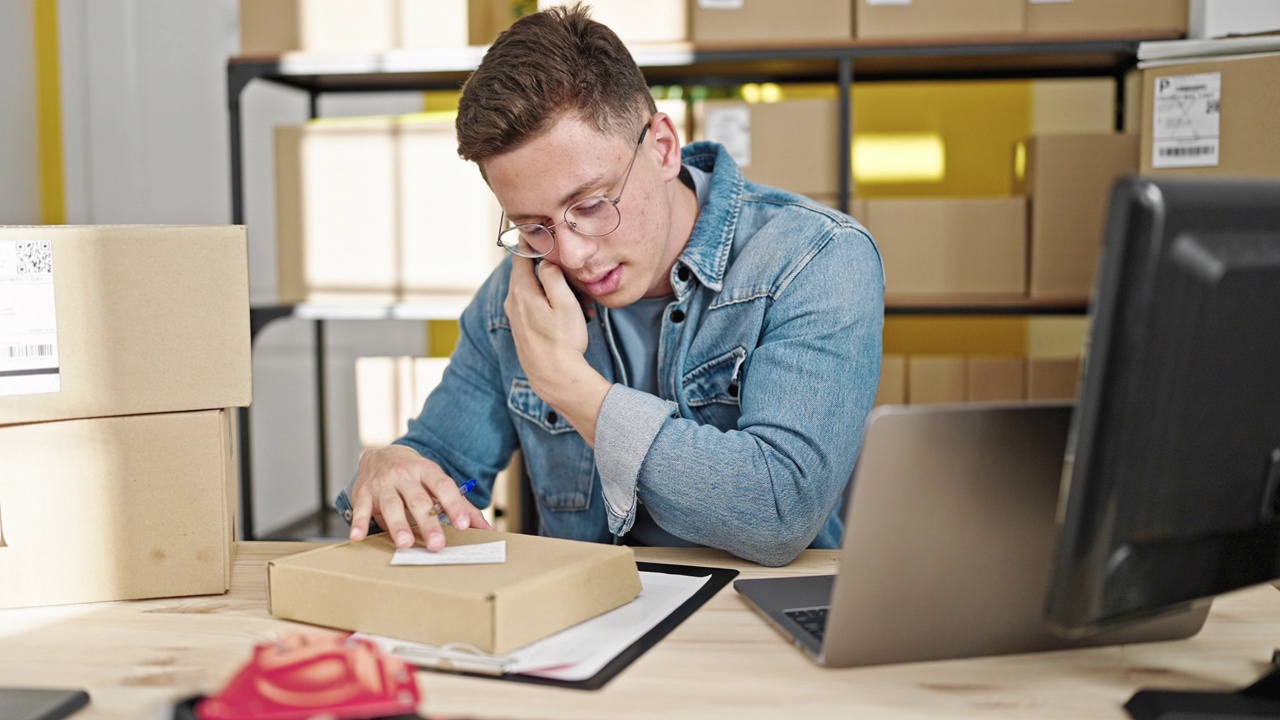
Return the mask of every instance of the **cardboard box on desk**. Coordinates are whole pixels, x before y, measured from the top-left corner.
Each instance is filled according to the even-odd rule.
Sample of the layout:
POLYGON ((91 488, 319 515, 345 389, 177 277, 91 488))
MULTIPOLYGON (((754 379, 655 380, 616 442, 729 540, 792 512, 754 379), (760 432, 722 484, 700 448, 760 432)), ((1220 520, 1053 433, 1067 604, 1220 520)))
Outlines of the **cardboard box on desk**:
POLYGON ((475 529, 461 532, 445 528, 450 546, 506 540, 505 564, 438 566, 390 566, 395 548, 384 534, 359 542, 328 546, 268 562, 269 610, 275 617, 435 645, 466 641, 488 653, 505 653, 629 602, 640 592, 640 580, 631 548, 475 529))
POLYGON ((708 0, 687 0, 690 4, 690 35, 695 43, 731 43, 757 45, 767 43, 786 43, 828 41, 847 41, 853 37, 853 3, 848 0, 790 0, 783 2, 768 0, 745 0, 738 2, 728 2, 708 0))
POLYGON ((1026 203, 1023 197, 996 198, 862 199, 854 207, 855 216, 866 226, 877 243, 885 267, 887 296, 1007 296, 1024 294, 1026 289, 1026 203))
POLYGON ((1140 173, 1149 176, 1280 178, 1280 143, 1275 142, 1275 119, 1280 112, 1280 85, 1274 81, 1280 73, 1280 53, 1258 56, 1232 57, 1143 69, 1143 112, 1140 173))
POLYGON ((1090 33, 1139 35, 1143 34, 1180 35, 1186 32, 1188 25, 1188 0, 1026 0, 1026 33, 1047 35, 1090 33))
POLYGON ((0 426, 0 608, 223 593, 229 588, 233 550, 237 463, 230 411, 213 410, 0 426))
POLYGON ((943 38, 961 36, 1019 34, 1023 32, 1025 21, 1024 0, 856 0, 855 18, 857 39, 943 38))
POLYGON ((1136 135, 1105 133, 1049 135, 1031 137, 1026 141, 1025 187, 1030 206, 1028 295, 1033 298, 1087 299, 1091 292, 1101 247, 1112 185, 1119 177, 1137 172, 1138 139, 1136 135))
POLYGON ((469 298, 504 256, 495 239, 501 210, 475 165, 457 157, 452 113, 436 115, 330 120, 276 129, 277 245, 280 301, 287 304, 306 302, 383 304, 426 297, 469 298))
POLYGON ((246 230, 239 226, 0 226, 0 425, 69 419, 247 406, 252 395, 246 230))
POLYGON ((697 102, 694 107, 694 138, 700 140, 709 140, 723 144, 742 170, 748 180, 812 197, 837 196, 841 165, 837 146, 839 113, 836 99, 806 98, 770 103, 748 103, 737 100, 707 100, 697 102))

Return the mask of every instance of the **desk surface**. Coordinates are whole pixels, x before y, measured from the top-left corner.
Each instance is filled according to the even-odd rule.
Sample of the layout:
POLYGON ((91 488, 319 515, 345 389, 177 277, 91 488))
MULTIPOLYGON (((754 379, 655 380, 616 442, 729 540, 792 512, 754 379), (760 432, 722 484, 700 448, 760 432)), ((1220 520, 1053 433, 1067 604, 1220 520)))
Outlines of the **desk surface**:
MULTIPOLYGON (((600 691, 578 691, 430 672, 419 673, 427 714, 435 717, 506 718, 566 718, 695 717, 706 718, 855 717, 1125 718, 1121 704, 1139 687, 1152 686, 1226 690, 1249 684, 1266 670, 1272 650, 1280 646, 1280 596, 1271 585, 1237 592, 1218 600, 1202 633, 1184 641, 1075 651, 842 670, 819 669, 749 609, 730 586, 600 691)), ((249 657, 252 645, 298 629, 321 630, 272 618, 266 612, 265 560, 309 548, 303 543, 240 543, 231 590, 227 595, 0 611, 0 686, 78 686, 89 690, 93 704, 73 718, 165 718, 168 704, 186 696, 218 690, 249 657)), ((649 561, 737 567, 744 577, 834 572, 834 551, 808 551, 785 569, 762 568, 710 550, 638 549, 637 557, 649 561)))

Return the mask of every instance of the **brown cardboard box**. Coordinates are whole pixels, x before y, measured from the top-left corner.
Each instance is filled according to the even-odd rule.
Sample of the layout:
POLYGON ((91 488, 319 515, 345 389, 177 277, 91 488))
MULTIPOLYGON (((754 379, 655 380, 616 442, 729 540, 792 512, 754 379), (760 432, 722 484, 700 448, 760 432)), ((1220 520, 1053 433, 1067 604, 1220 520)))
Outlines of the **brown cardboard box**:
POLYGON ((968 356, 966 370, 966 388, 965 399, 970 402, 1007 401, 1022 400, 1025 395, 1025 372, 1023 359, 1016 357, 998 357, 968 356))
POLYGON ((941 38, 958 36, 1020 34, 1024 28, 1024 0, 857 0, 855 15, 857 39, 941 38))
POLYGON ((365 118, 323 121, 276 129, 277 245, 280 301, 287 304, 305 302, 359 302, 379 304, 428 298, 468 299, 503 257, 494 240, 500 217, 499 206, 474 165, 458 157, 451 114, 397 118, 365 118))
POLYGON ((208 411, 61 421, 0 427, 0 579, 0 608, 221 593, 228 590, 233 553, 235 496, 237 469, 229 411, 208 411))
POLYGON ((489 653, 504 653, 632 601, 641 589, 633 551, 625 547, 473 529, 461 532, 445 527, 449 546, 506 540, 506 562, 501 564, 421 567, 389 565, 396 548, 383 534, 362 542, 333 545, 268 562, 269 610, 276 617, 435 645, 463 641, 489 653))
POLYGON ((840 160, 838 151, 839 121, 838 103, 833 99, 814 98, 751 104, 736 100, 707 100, 696 103, 694 109, 694 138, 700 140, 710 140, 723 144, 738 163, 746 179, 809 196, 834 196, 838 194, 840 160))
POLYGON ((1226 176, 1263 178, 1280 176, 1280 144, 1275 141, 1275 120, 1280 114, 1280 84, 1274 81, 1280 74, 1280 53, 1148 68, 1143 71, 1142 132, 1140 170, 1143 175, 1206 177, 1226 176), (1220 80, 1220 89, 1214 90, 1212 80, 1220 80))
POLYGON ((1028 293, 1030 297, 1086 300, 1091 292, 1102 241, 1112 186, 1120 176, 1137 173, 1138 139, 1135 135, 1107 133, 1101 134, 1046 135, 1029 138, 1026 144, 1026 187, 1030 213, 1028 293))
POLYGON ((0 226, 0 425, 66 419, 247 406, 252 398, 246 236, 242 226, 0 226), (52 272, 22 273, 31 269, 48 270, 52 272))
POLYGON ((905 404, 907 396, 906 375, 906 357, 902 355, 885 355, 882 359, 878 389, 874 405, 891 404, 905 404))
POLYGON ((381 52, 394 47, 396 35, 396 13, 395 0, 239 0, 241 56, 273 56, 288 52, 328 53, 381 52))
POLYGON ((1188 25, 1188 0, 1027 0, 1026 15, 1026 33, 1031 34, 1102 34, 1135 36, 1148 35, 1184 35, 1188 25))
POLYGON ((1076 358, 1040 358, 1027 358, 1027 398, 1031 400, 1073 400, 1077 396, 1080 365, 1080 360, 1076 358))
POLYGON ((952 403, 966 401, 966 362, 964 356, 927 356, 913 355, 907 357, 907 397, 910 404, 952 403))
POLYGON ((470 45, 487 45, 492 43, 500 33, 509 27, 516 20, 537 10, 537 0, 468 0, 468 33, 470 45))
POLYGON ((1026 205, 1024 197, 1009 198, 867 199, 863 201, 858 219, 867 227, 876 241, 884 263, 886 275, 886 294, 891 296, 946 295, 1023 295, 1026 289, 1026 205))
POLYGON ((699 44, 728 43, 756 45, 770 43, 798 43, 824 41, 847 41, 853 37, 853 4, 848 0, 789 0, 785 3, 774 0, 741 0, 734 2, 711 0, 687 0, 690 4, 690 25, 692 40, 699 44))
MULTIPOLYGON (((584 0, 591 11, 591 18, 609 27, 626 44, 649 43, 677 43, 689 41, 689 12, 685 4, 695 0, 648 0, 642 3, 631 0, 584 0)), ((572 5, 578 0, 538 0, 537 6, 539 10, 562 5, 572 5)))

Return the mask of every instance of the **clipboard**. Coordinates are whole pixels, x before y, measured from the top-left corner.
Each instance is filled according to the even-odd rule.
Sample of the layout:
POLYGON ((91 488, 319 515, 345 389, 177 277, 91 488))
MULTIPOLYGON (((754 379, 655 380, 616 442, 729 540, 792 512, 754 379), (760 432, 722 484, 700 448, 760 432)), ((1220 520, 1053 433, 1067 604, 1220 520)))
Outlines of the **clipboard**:
POLYGON ((613 658, 593 676, 583 680, 565 680, 513 673, 477 672, 469 669, 464 665, 450 668, 437 665, 417 664, 410 658, 402 658, 417 668, 428 671, 582 690, 598 690, 667 635, 728 584, 740 573, 736 569, 644 562, 637 562, 638 571, 700 577, 707 577, 706 582, 689 598, 638 639, 613 658))

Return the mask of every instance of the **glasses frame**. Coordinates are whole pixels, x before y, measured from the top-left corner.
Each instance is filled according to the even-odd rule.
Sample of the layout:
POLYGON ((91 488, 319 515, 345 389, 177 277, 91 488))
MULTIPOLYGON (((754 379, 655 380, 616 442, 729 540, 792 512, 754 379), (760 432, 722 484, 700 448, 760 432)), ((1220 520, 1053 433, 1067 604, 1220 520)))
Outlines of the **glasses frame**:
POLYGON ((621 226, 622 217, 619 205, 640 149, 652 122, 646 122, 635 144, 633 154, 616 197, 611 199, 605 195, 589 196, 576 201, 566 207, 562 214, 562 221, 549 226, 541 223, 523 223, 506 227, 507 221, 504 209, 501 214, 496 244, 511 254, 534 259, 544 257, 554 251, 556 239, 555 228, 565 224, 579 234, 588 237, 601 237, 611 234, 621 226), (604 233, 586 233, 578 229, 578 224, 568 219, 569 213, 575 208, 587 203, 602 200, 611 204, 617 213, 618 222, 614 227, 604 233), (551 242, 547 251, 535 254, 519 252, 502 242, 501 238, 506 232, 523 227, 537 227, 547 231, 551 237, 551 242))

